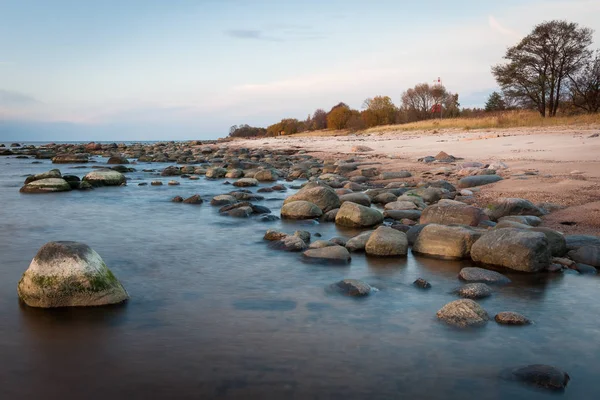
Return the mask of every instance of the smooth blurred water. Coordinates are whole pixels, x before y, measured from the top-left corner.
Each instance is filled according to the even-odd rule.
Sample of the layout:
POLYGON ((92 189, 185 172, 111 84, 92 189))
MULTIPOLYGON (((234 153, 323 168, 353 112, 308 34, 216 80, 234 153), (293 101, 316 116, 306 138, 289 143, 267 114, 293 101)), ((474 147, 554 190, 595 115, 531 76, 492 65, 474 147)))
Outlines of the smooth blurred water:
MULTIPOLYGON (((55 168, 45 159, 42 164, 0 156, 0 386, 3 399, 137 398, 168 399, 227 398, 365 399, 394 398, 419 399, 545 399, 557 396, 499 378, 502 369, 537 363, 552 364, 567 371, 572 379, 565 393, 557 395, 566 399, 599 399, 600 393, 597 371, 600 366, 599 277, 570 274, 530 276, 508 274, 513 284, 495 288, 493 296, 480 302, 492 317, 499 311, 519 311, 535 321, 534 326, 504 327, 492 322, 477 330, 456 330, 437 321, 435 312, 456 296, 449 292, 460 284, 456 274, 469 262, 448 262, 410 256, 406 259, 374 259, 355 253, 349 267, 304 264, 301 254, 273 250, 261 239, 268 227, 290 232, 299 229, 322 233, 324 240, 336 236, 352 236, 355 232, 338 230, 334 224, 277 221, 272 223, 223 217, 206 200, 234 189, 218 181, 155 177, 152 173, 130 172, 129 186, 43 195, 23 195, 18 192, 25 175, 55 168), (82 309, 38 310, 19 304, 15 286, 38 249, 47 241, 73 240, 87 243, 99 253, 132 296, 125 306, 82 309), (361 300, 330 294, 324 288, 343 278, 361 278, 381 290, 361 300), (187 196, 200 193, 206 202, 200 206, 170 203, 175 195, 187 196), (411 283, 420 276, 434 285, 428 292, 414 288, 411 283), (137 186, 138 181, 164 180, 165 186, 137 186), (181 180, 181 186, 166 186, 170 179, 181 180)), ((287 193, 266 194, 260 204, 271 208, 277 216, 287 193)), ((91 169, 92 163, 82 170, 60 165, 62 173, 82 176, 91 169)), ((141 163, 133 167, 161 169, 167 165, 141 163)))

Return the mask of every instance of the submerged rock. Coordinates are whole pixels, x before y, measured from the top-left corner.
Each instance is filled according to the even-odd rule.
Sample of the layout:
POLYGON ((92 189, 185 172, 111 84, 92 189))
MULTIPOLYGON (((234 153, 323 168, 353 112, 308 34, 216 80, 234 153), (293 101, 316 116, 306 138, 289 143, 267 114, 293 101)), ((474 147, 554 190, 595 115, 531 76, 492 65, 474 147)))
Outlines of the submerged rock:
POLYGON ((470 282, 480 282, 492 284, 506 284, 512 282, 509 278, 495 271, 487 270, 482 268, 474 267, 466 267, 461 270, 459 274, 459 278, 465 281, 470 282))
POLYGON ((491 296, 492 292, 489 286, 484 283, 469 283, 455 290, 456 294, 457 294, 461 297, 469 299, 480 299, 485 298, 491 296))
POLYGON ((95 251, 85 244, 74 242, 51 242, 46 244, 40 249, 23 275, 18 285, 18 294, 20 299, 30 306, 47 308, 54 307, 87 306, 96 306, 119 303, 128 299, 128 294, 122 285, 107 267, 102 259, 95 251))
POLYGON ((512 370, 512 376, 517 380, 542 388, 552 390, 564 390, 570 380, 570 376, 565 372, 554 367, 540 364, 534 364, 512 370))
POLYGON ((346 248, 338 245, 333 245, 314 249, 310 249, 304 252, 304 256, 311 259, 343 263, 349 263, 351 259, 350 254, 346 248))
POLYGON ((499 312, 495 317, 495 321, 500 324, 507 325, 526 325, 532 323, 529 319, 522 315, 518 313, 514 312, 499 312))
POLYGON ((331 286, 334 290, 338 291, 346 295, 356 297, 360 297, 369 295, 371 293, 372 289, 370 285, 362 281, 354 279, 345 279, 336 283, 331 286))
POLYGON ((447 323, 459 327, 463 327, 480 326, 486 324, 489 319, 487 312, 478 304, 474 301, 469 299, 460 299, 447 304, 436 313, 437 317, 447 323))
POLYGON ((424 279, 422 278, 417 278, 413 283, 413 285, 419 288, 424 289, 429 289, 432 287, 430 283, 424 279))

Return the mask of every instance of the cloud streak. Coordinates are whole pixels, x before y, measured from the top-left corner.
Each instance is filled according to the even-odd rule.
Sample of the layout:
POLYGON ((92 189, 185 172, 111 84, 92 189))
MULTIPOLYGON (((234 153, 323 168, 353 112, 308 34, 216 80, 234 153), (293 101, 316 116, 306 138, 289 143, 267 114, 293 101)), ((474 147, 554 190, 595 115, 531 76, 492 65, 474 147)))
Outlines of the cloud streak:
POLYGON ((278 42, 317 40, 327 38, 324 34, 316 31, 310 27, 299 25, 273 25, 265 29, 233 29, 224 31, 225 35, 229 36, 236 39, 278 42))
POLYGON ((503 35, 508 36, 515 38, 519 38, 523 35, 521 35, 517 32, 510 29, 504 26, 492 15, 491 14, 488 18, 488 22, 491 29, 503 35))
POLYGON ((19 92, 0 89, 0 106, 25 106, 41 104, 41 102, 33 97, 24 93, 19 92))

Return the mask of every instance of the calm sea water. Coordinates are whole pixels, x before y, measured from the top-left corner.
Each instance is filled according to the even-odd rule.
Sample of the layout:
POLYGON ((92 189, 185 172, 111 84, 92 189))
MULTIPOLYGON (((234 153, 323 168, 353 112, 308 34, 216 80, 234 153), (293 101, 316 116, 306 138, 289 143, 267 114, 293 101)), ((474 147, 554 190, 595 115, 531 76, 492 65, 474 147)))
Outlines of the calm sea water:
MULTIPOLYGON (((181 186, 166 186, 168 179, 141 172, 130 173, 129 186, 59 194, 23 195, 18 192, 26 174, 42 172, 53 167, 47 159, 38 165, 29 160, 0 157, 0 386, 3 399, 104 399, 109 398, 196 399, 200 398, 371 399, 403 398, 408 399, 545 399, 557 396, 499 378, 502 369, 536 363, 552 364, 567 371, 572 379, 565 393, 557 395, 566 399, 600 399, 597 371, 600 367, 599 277, 570 274, 531 276, 510 275, 513 284, 495 289, 493 296, 480 302, 492 317, 499 311, 519 311, 536 322, 528 327, 507 327, 491 322, 483 329, 460 331, 438 322, 435 312, 456 296, 449 292, 460 284, 456 273, 469 262, 447 262, 410 256, 406 259, 374 259, 356 253, 348 267, 305 264, 300 254, 271 250, 261 238, 268 227, 292 232, 298 228, 321 233, 324 240, 336 236, 350 237, 355 232, 338 230, 333 224, 266 222, 225 218, 207 203, 199 206, 170 203, 171 197, 201 194, 205 200, 233 189, 219 181, 181 179, 181 186), (84 241, 97 251, 128 290, 132 299, 124 306, 83 309, 39 310, 18 304, 16 284, 40 246, 54 240, 84 241), (327 294, 325 287, 343 278, 361 278, 381 290, 362 300, 327 294), (410 285, 419 276, 431 281, 433 289, 422 292, 410 285), (139 181, 165 180, 163 187, 138 186, 139 181)), ((277 216, 286 194, 266 194, 261 204, 271 208, 277 216)), ((82 176, 91 169, 92 163, 82 170, 60 165, 62 173, 82 176)), ((167 165, 141 163, 134 167, 162 169, 167 165)))

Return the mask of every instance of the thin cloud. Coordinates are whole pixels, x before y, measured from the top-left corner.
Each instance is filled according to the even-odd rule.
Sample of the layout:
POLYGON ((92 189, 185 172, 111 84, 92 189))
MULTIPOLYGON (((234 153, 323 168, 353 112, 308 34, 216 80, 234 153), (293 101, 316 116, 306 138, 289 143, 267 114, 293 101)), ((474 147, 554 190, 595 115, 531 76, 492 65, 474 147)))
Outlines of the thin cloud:
POLYGON ((31 105, 40 104, 41 102, 33 97, 24 93, 19 92, 0 89, 0 105, 7 106, 27 106, 31 105))
POLYGON ((488 19, 488 22, 491 29, 503 35, 518 38, 522 37, 519 33, 512 30, 502 25, 494 16, 490 15, 488 19))
POLYGON ((240 29, 226 30, 224 33, 229 36, 237 39, 248 40, 254 40, 278 42, 315 40, 324 39, 326 36, 322 33, 316 31, 310 27, 299 25, 285 25, 278 24, 269 26, 267 29, 240 29))

